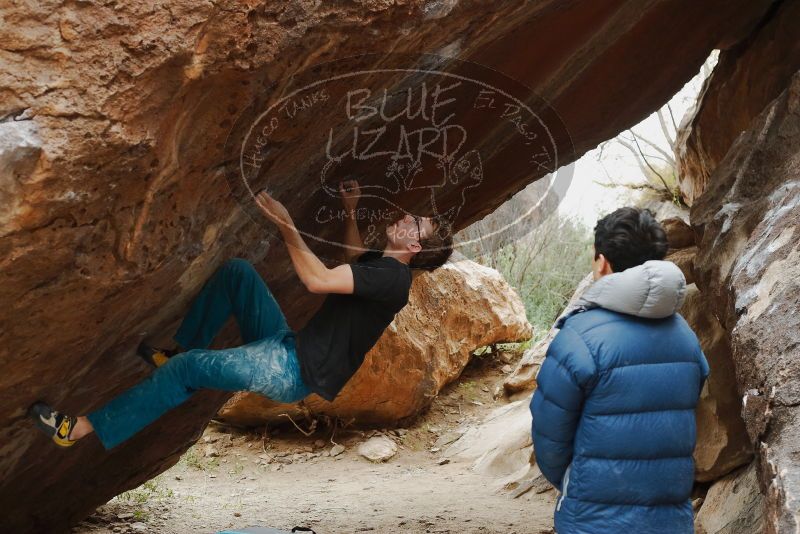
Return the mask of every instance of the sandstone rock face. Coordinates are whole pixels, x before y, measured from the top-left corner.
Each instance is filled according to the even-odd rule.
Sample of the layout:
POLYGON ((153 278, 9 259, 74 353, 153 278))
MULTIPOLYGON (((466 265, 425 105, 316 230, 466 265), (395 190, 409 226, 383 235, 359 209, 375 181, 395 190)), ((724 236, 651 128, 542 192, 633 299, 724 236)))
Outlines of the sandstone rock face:
POLYGON ((789 1, 776 4, 765 24, 749 38, 734 48, 720 53, 718 64, 702 89, 700 100, 694 111, 687 116, 681 125, 676 152, 678 161, 681 191, 685 200, 690 206, 708 186, 711 174, 726 154, 736 138, 749 127, 751 121, 775 98, 783 91, 792 75, 800 68, 800 42, 797 38, 797 22, 800 18, 800 3, 789 1))
POLYGON ((531 417, 529 407, 530 397, 499 407, 478 424, 465 429, 464 434, 443 452, 444 456, 455 461, 469 461, 476 472, 501 479, 500 486, 508 479, 518 479, 528 473, 532 466, 531 457, 532 452, 531 417))
POLYGON ((546 355, 547 349, 558 331, 552 328, 545 337, 526 350, 517 365, 503 382, 503 390, 505 394, 510 396, 519 393, 535 389, 536 385, 536 375, 543 362, 546 355))
POLYGON ((762 489, 766 494, 766 528, 769 533, 792 532, 800 528, 800 471, 797 460, 800 455, 800 254, 800 77, 798 73, 780 97, 773 101, 737 140, 711 177, 707 191, 695 203, 691 211, 692 226, 702 238, 695 262, 695 273, 704 296, 720 316, 720 322, 729 334, 739 391, 745 393, 745 424, 753 439, 759 444, 759 473, 762 489))
POLYGON ((752 446, 741 416, 741 397, 738 391, 730 346, 727 339, 727 334, 714 316, 707 300, 694 284, 688 287, 681 313, 698 337, 704 353, 709 363, 710 375, 703 389, 696 412, 697 426, 697 443, 694 454, 696 480, 703 482, 717 479, 752 459, 752 446))
POLYGON ((659 221, 666 233, 670 249, 674 250, 687 248, 695 245, 695 237, 693 232, 691 226, 680 217, 671 217, 666 219, 659 221))
MULTIPOLYGON (((635 123, 660 106, 692 76, 712 48, 728 48, 749 33, 771 3, 767 0, 643 0, 615 2, 537 0, 495 3, 368 0, 353 4, 283 1, 263 3, 177 1, 160 3, 135 1, 113 4, 42 2, 36 4, 7 2, 0 7, 0 121, 3 125, 0 224, 1 357, 5 371, 0 382, 0 424, 7 439, 0 455, 2 530, 18 532, 61 532, 112 496, 137 485, 174 463, 226 397, 203 393, 124 445, 106 454, 91 440, 57 457, 24 417, 28 405, 41 398, 70 412, 87 413, 146 376, 148 371, 132 353, 142 337, 167 337, 205 279, 227 258, 241 255, 257 263, 294 327, 301 327, 320 303, 300 286, 273 231, 252 222, 230 194, 224 171, 235 165, 223 147, 234 122, 250 105, 277 98, 297 72, 327 60, 372 52, 378 55, 364 67, 380 64, 383 52, 432 53, 479 62, 519 81, 548 101, 561 117, 572 142, 557 139, 564 164, 635 123), (48 491, 58 480, 59 498, 48 491)), ((312 220, 315 208, 301 143, 282 146, 279 197, 301 224, 312 220)), ((547 171, 539 168, 490 177, 455 221, 456 229, 464 228, 547 171)), ((522 168, 523 156, 502 151, 505 142, 489 127, 474 142, 488 158, 495 153, 522 168)), ((445 210, 458 203, 453 194, 440 202, 445 210)), ((341 233, 341 227, 332 223, 322 238, 341 233)), ((416 198, 406 208, 417 209, 422 201, 416 198)), ((219 341, 224 344, 236 341, 230 334, 219 341)))
POLYGON ((687 285, 694 283, 694 259, 698 250, 695 244, 695 235, 689 224, 681 217, 675 216, 660 221, 666 232, 669 245, 669 249, 665 260, 675 263, 681 270, 686 280, 687 285))
POLYGON ((750 466, 731 474, 716 482, 709 490, 695 519, 695 534, 762 534, 764 530, 764 500, 759 488, 755 463, 750 466))
POLYGON ((694 269, 694 260, 699 248, 694 246, 669 252, 665 259, 674 263, 680 268, 685 278, 687 285, 695 282, 694 269))
MULTIPOLYGON (((479 265, 454 252, 454 260, 432 273, 425 273, 415 279, 409 301, 367 356, 361 368, 331 404, 313 394, 302 405, 313 412, 337 417, 347 420, 353 418, 360 424, 391 424, 416 415, 431 403, 442 387, 458 377, 476 348, 500 342, 522 341, 530 338, 531 327, 526 318, 524 303, 496 270, 479 265)), ((241 393, 235 395, 221 410, 218 416, 229 422, 252 425, 281 421, 280 413, 299 414, 301 410, 298 406, 279 404, 253 393, 241 393)))

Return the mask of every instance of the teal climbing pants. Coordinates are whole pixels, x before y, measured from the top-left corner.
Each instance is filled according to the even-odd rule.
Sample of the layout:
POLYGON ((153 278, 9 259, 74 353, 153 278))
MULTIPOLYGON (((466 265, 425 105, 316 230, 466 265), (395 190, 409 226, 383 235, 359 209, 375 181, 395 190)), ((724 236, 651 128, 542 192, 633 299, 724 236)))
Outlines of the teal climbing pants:
POLYGON ((269 289, 250 263, 241 259, 232 259, 227 262, 209 279, 192 305, 174 338, 177 343, 187 351, 172 357, 147 379, 126 391, 87 416, 103 446, 108 450, 128 439, 169 410, 184 402, 198 389, 256 392, 279 402, 296 402, 311 393, 302 380, 295 345, 295 336, 269 289), (210 343, 231 315, 236 318, 245 345, 222 350, 207 350, 210 343))

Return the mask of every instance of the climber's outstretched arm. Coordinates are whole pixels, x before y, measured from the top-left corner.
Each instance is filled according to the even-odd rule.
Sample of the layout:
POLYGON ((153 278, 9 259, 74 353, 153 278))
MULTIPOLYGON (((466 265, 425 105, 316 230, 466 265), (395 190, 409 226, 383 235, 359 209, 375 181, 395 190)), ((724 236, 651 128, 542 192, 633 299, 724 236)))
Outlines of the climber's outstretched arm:
POLYGON ((360 188, 357 180, 348 180, 340 183, 339 190, 342 198, 342 202, 346 212, 344 241, 345 249, 344 253, 346 262, 349 262, 366 251, 357 224, 356 209, 360 196, 360 188))
POLYGON ((327 268, 322 262, 309 248, 297 230, 285 206, 264 191, 256 196, 256 201, 261 210, 267 218, 276 224, 286 245, 296 273, 308 290, 313 293, 333 293, 352 294, 354 285, 352 271, 348 264, 344 264, 331 269, 327 268))

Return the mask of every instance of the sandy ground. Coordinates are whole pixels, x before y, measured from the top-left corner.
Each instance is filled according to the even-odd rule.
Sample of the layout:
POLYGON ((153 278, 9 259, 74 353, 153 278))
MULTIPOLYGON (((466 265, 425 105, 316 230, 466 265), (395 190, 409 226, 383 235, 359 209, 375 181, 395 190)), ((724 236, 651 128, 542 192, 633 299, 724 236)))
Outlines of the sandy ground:
POLYGON ((73 529, 74 533, 209 533, 251 526, 267 526, 289 530, 294 526, 312 527, 318 534, 367 532, 396 533, 470 533, 536 534, 551 533, 554 490, 538 494, 531 491, 515 499, 493 479, 472 472, 468 463, 443 463, 441 452, 455 426, 479 422, 485 414, 505 401, 493 399, 491 393, 503 377, 502 366, 509 364, 509 355, 477 357, 460 378, 437 398, 430 410, 407 429, 361 431, 321 429, 308 438, 293 429, 270 430, 269 435, 211 424, 199 442, 188 451, 177 465, 137 489, 124 493, 98 509, 95 514, 73 529), (384 434, 398 443, 398 453, 385 463, 374 464, 356 453, 357 445, 375 434, 384 434), (345 446, 345 452, 331 457, 334 442, 345 446))

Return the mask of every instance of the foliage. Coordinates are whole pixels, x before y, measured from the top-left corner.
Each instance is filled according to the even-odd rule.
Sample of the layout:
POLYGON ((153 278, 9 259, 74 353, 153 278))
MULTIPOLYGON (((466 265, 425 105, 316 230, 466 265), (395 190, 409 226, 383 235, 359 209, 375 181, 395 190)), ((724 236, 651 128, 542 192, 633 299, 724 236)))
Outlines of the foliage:
MULTIPOLYGON (((140 486, 134 489, 122 493, 115 498, 119 500, 130 502, 136 504, 143 504, 155 500, 161 500, 169 498, 173 496, 172 490, 161 485, 162 483, 161 475, 156 477, 145 482, 140 486)), ((139 509, 136 513, 143 513, 139 509)))
POLYGON ((198 470, 207 471, 212 471, 218 468, 220 459, 217 457, 206 458, 196 446, 189 448, 180 459, 179 462, 198 470))
POLYGON ((485 249, 470 259, 497 269, 519 294, 524 302, 528 319, 534 327, 534 339, 544 336, 563 309, 580 281, 589 273, 593 242, 590 230, 581 223, 561 216, 556 212, 526 235, 495 250, 485 249))
POLYGON ((681 192, 678 177, 675 166, 667 165, 653 165, 653 168, 648 168, 645 177, 645 185, 641 201, 645 202, 649 200, 671 202, 679 207, 686 208, 687 206, 684 201, 681 192))

